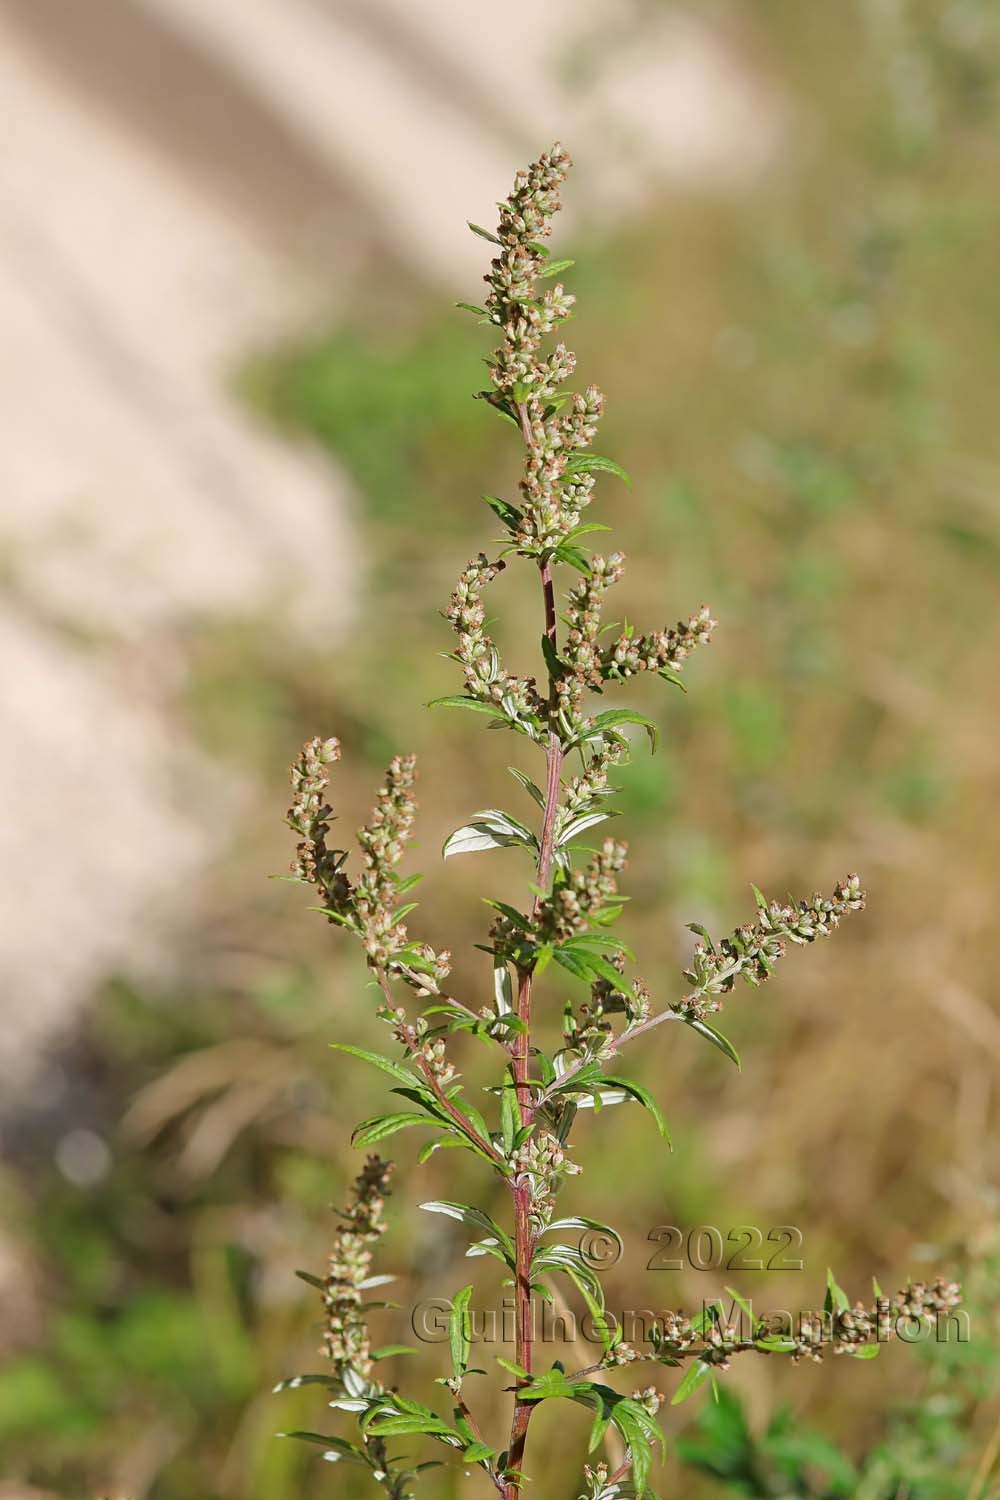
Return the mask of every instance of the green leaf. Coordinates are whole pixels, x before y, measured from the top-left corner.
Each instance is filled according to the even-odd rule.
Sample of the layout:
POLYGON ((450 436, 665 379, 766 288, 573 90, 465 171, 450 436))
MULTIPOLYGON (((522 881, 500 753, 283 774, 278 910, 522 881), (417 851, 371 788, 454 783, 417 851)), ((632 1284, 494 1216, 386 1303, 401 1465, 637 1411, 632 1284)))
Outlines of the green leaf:
POLYGON ((671 1399, 671 1405, 679 1405, 691 1397, 704 1382, 711 1372, 711 1367, 707 1364, 700 1360, 696 1360, 687 1370, 680 1384, 671 1399))
POLYGON ((533 971, 536 976, 540 976, 548 967, 554 955, 554 946, 550 943, 543 943, 538 949, 535 958, 534 969, 533 971))
POLYGON ((671 1136, 666 1121, 658 1104, 651 1094, 643 1087, 629 1080, 605 1075, 603 1082, 610 1087, 621 1090, 635 1098, 653 1117, 662 1136, 672 1148, 671 1136))
POLYGON ((499 246, 501 242, 494 233, 471 221, 467 221, 467 225, 476 235, 493 244, 499 246))
POLYGON ((610 532, 613 528, 602 523, 592 523, 583 524, 576 527, 567 535, 566 540, 572 541, 581 536, 586 534, 598 532, 610 532))
POLYGON ((556 962, 576 977, 586 981, 590 979, 591 973, 589 963, 585 955, 568 948, 554 948, 553 956, 556 962))
POLYGON ((512 1014, 514 1001, 512 981, 510 971, 506 962, 495 962, 493 971, 494 983, 494 999, 495 1009, 498 1016, 508 1016, 512 1014))
POLYGON ((397 1415, 380 1417, 369 1425, 368 1430, 371 1434, 378 1436, 402 1436, 418 1434, 459 1439, 459 1435, 449 1425, 437 1417, 402 1413, 397 1415))
POLYGON ((470 822, 450 835, 443 847, 443 857, 447 858, 454 854, 480 851, 494 848, 518 846, 538 849, 537 840, 532 832, 519 820, 499 809, 486 809, 474 813, 470 822))
POLYGON ((523 511, 511 503, 493 495, 484 494, 482 497, 485 502, 494 512, 505 526, 511 531, 515 531, 523 518, 523 511))
POLYGON ((331 1048, 366 1061, 397 1080, 409 1086, 420 1086, 420 1080, 399 1064, 381 1055, 353 1046, 345 1044, 330 1043, 331 1048))
POLYGON ((438 1122, 424 1114, 408 1112, 372 1117, 358 1125, 352 1135, 352 1143, 359 1146, 369 1146, 389 1137, 397 1132, 415 1125, 434 1125, 438 1122))
POLYGON ((508 1260, 512 1268, 514 1264, 514 1246, 509 1236, 492 1219, 485 1211, 472 1206, 446 1201, 430 1201, 418 1205, 422 1210, 445 1215, 486 1234, 497 1241, 505 1253, 504 1258, 508 1260))
POLYGON ((362 1451, 340 1438, 306 1431, 291 1431, 278 1434, 278 1436, 300 1440, 321 1446, 329 1453, 337 1453, 338 1460, 364 1467, 370 1467, 369 1461, 362 1451))
POLYGON ((519 930, 524 931, 529 927, 529 919, 521 912, 504 902, 483 897, 484 904, 506 916, 519 930))
POLYGON ((462 1457, 466 1463, 488 1463, 495 1455, 495 1451, 486 1444, 478 1441, 473 1441, 464 1450, 462 1457))
POLYGON ((470 1284, 458 1292, 453 1299, 449 1319, 449 1343, 452 1363, 453 1377, 460 1382, 466 1373, 471 1345, 471 1323, 469 1313, 469 1306, 474 1287, 470 1284))
POLYGON ((310 906, 307 910, 324 915, 333 923, 351 931, 358 931, 357 925, 350 917, 331 908, 320 906, 310 906))
POLYGON ((422 1147, 417 1156, 417 1165, 424 1165, 436 1150, 461 1147, 466 1144, 464 1138, 456 1136, 452 1138, 443 1138, 429 1142, 422 1147))
POLYGON ((869 1360, 878 1356, 880 1352, 880 1346, 876 1343, 860 1345, 853 1349, 847 1348, 844 1350, 853 1358, 863 1360, 869 1360))
POLYGON ((391 1344, 372 1349, 371 1358, 375 1361, 402 1356, 416 1355, 419 1351, 414 1347, 401 1344, 391 1344))
MULTIPOLYGON (((625 981, 623 977, 602 953, 587 953, 587 961, 594 975, 605 980, 614 986, 619 991, 624 987, 625 981)), ((606 935, 601 935, 604 940, 604 947, 609 945, 606 935)))
POLYGON ((741 1310, 751 1321, 752 1328, 754 1321, 754 1316, 752 1308, 749 1302, 735 1289, 727 1286, 725 1290, 741 1310))
POLYGON ((515 1086, 512 1081, 505 1085, 501 1093, 501 1131, 505 1154, 509 1157, 513 1150, 517 1136, 522 1127, 522 1119, 515 1086))
POLYGON ((554 644, 547 634, 543 634, 540 641, 541 649, 544 661, 551 676, 554 680, 559 678, 563 671, 563 665, 554 644))
POLYGON ((687 693, 687 687, 679 673, 666 666, 663 666, 657 669, 658 675, 666 682, 679 688, 682 692, 687 693))
POLYGON ((570 473, 575 472, 591 473, 596 472, 608 472, 620 478, 631 489, 632 481, 627 472, 615 460, 596 454, 582 453, 572 455, 566 466, 566 472, 570 473))
POLYGON ((303 1270, 296 1270, 294 1273, 299 1279, 319 1290, 325 1291, 325 1283, 323 1279, 313 1273, 303 1270))
POLYGON ((590 576, 592 569, 586 553, 582 549, 564 541, 553 550, 552 556, 557 560, 569 565, 585 576, 590 576))
POLYGON ((680 1011, 675 1012, 689 1027, 708 1040, 734 1062, 741 1071, 741 1061, 738 1053, 729 1040, 720 1032, 702 1019, 690 1016, 680 1011))
POLYGON ((548 263, 543 270, 539 272, 539 279, 546 279, 555 276, 572 267, 576 262, 572 259, 560 259, 548 263))
POLYGON ((616 810, 612 809, 583 812, 569 819, 562 828, 557 839, 557 847, 563 847, 579 834, 609 819, 620 815, 616 810))
POLYGON ((850 1305, 847 1295, 835 1280, 832 1270, 828 1268, 827 1277, 827 1287, 825 1301, 825 1309, 829 1312, 842 1312, 849 1311, 850 1305))
POLYGON ((791 1338, 774 1335, 766 1335, 754 1340, 755 1347, 766 1352, 775 1353, 792 1353, 796 1347, 795 1341, 791 1338))
POLYGON ((528 793, 540 808, 545 808, 545 795, 533 781, 517 768, 513 767, 507 767, 510 773, 528 793))
POLYGON ((655 750, 658 736, 658 727, 654 721, 636 711, 627 709, 616 709, 603 712, 595 717, 592 722, 593 728, 601 732, 608 729, 614 729, 622 725, 631 724, 640 726, 645 729, 650 741, 651 750, 655 750))
POLYGON ((429 701, 426 707, 436 707, 440 706, 467 709, 472 711, 489 715, 495 718, 506 719, 507 715, 496 703, 490 703, 461 694, 453 694, 437 698, 429 701))
POLYGON ((321 1384, 329 1388, 336 1389, 341 1389, 341 1382, 330 1374, 308 1373, 285 1378, 272 1388, 272 1393, 276 1394, 291 1389, 296 1389, 302 1386, 313 1384, 321 1384))
POLYGON ((487 308, 463 301, 456 301, 453 305, 458 309, 467 311, 482 317, 488 316, 487 308))

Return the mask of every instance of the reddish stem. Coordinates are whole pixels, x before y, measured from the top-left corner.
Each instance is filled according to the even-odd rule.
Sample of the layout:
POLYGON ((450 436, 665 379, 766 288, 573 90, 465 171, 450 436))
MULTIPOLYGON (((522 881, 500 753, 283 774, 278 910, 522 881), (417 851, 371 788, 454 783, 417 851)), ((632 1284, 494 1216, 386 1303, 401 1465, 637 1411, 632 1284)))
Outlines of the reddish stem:
MULTIPOLYGON (((515 1307, 516 1363, 530 1375, 533 1367, 533 1325, 531 1294, 531 1265, 537 1240, 531 1225, 531 1184, 524 1174, 514 1181, 515 1307)), ((546 792, 536 877, 538 891, 546 890, 550 879, 554 852, 554 831, 560 796, 563 749, 557 732, 550 724, 546 756, 546 792)), ((517 1013, 523 1028, 516 1037, 512 1050, 512 1068, 522 1120, 526 1126, 533 1120, 530 1082, 530 1048, 532 1009, 532 972, 529 968, 518 974, 517 1013)), ((528 1429, 535 1403, 515 1398, 507 1461, 507 1467, 521 1476, 528 1429)), ((557 621, 551 562, 546 558, 539 563, 544 599, 546 636, 555 648, 557 637, 557 621)), ((508 1481, 504 1500, 517 1500, 520 1477, 508 1481)), ((549 712, 555 714, 556 686, 550 670, 549 712)), ((536 893, 531 915, 538 914, 543 897, 536 893)), ((520 409, 526 440, 531 442, 524 408, 520 409)))

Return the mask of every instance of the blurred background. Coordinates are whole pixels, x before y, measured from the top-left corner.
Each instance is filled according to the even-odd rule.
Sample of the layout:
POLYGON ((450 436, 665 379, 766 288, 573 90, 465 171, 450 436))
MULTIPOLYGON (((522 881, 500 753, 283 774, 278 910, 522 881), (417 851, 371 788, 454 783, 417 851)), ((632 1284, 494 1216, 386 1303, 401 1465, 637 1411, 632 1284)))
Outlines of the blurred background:
MULTIPOLYGON (((893 1349, 872 1364, 733 1369, 724 1404, 668 1411, 671 1451, 662 1494, 854 1495, 873 1500, 996 1495, 999 1019, 997 1000, 1000 449, 997 438, 1000 16, 995 0, 559 0, 489 9, 448 0, 107 0, 98 13, 71 0, 0 0, 0 302, 4 323, 0 759, 7 886, 0 927, 5 996, 0 1023, 0 1493, 5 1499, 286 1500, 369 1493, 276 1430, 328 1427, 321 1399, 268 1393, 281 1376, 318 1366, 317 1306, 293 1269, 321 1271, 335 1203, 359 1165, 348 1131, 383 1095, 366 1071, 331 1065, 330 1039, 374 1045, 377 1033, 358 958, 274 874, 288 866, 286 767, 307 735, 337 733, 345 748, 333 795, 349 829, 361 822, 387 757, 409 747, 421 755, 422 937, 455 950, 459 994, 483 992, 481 889, 519 878, 513 855, 442 869, 436 851, 468 811, 509 797, 504 739, 420 706, 456 686, 441 609, 457 572, 496 530, 478 495, 514 482, 517 450, 473 392, 488 340, 453 300, 477 300, 487 252, 463 222, 489 222, 516 169, 558 136, 577 159, 556 241, 580 304, 570 340, 609 401, 600 447, 631 470, 634 492, 605 479, 595 513, 630 557, 628 616, 652 627, 710 602, 721 623, 712 649, 691 666, 688 698, 640 684, 635 705, 660 718, 665 748, 623 770, 631 941, 654 996, 677 998, 692 919, 722 931, 748 915, 751 879, 774 895, 823 889, 858 867, 870 892, 869 912, 724 1013, 744 1073, 692 1036, 663 1037, 631 1066, 664 1103, 677 1149, 661 1156, 639 1110, 607 1116, 565 1203, 616 1223, 626 1251, 607 1279, 611 1306, 697 1307, 734 1273, 647 1270, 654 1225, 800 1227, 802 1272, 746 1272, 738 1282, 758 1307, 815 1306, 830 1263, 852 1296, 940 1267, 970 1282, 973 1340, 963 1348, 893 1349)), ((408 1135, 382 1261, 407 1305, 464 1284, 464 1233, 414 1203, 482 1192, 474 1170, 450 1158, 417 1170, 408 1135)), ((542 1411, 547 1500, 573 1500, 584 1416, 542 1411)), ((497 600, 512 659, 536 649, 537 600, 513 575, 497 600)), ((428 1491, 449 1498, 484 1482, 441 1469, 428 1491)), ((402 1369, 414 1386, 441 1371, 433 1347, 402 1369)), ((407 1340, 405 1321, 383 1313, 379 1341, 407 1340)))

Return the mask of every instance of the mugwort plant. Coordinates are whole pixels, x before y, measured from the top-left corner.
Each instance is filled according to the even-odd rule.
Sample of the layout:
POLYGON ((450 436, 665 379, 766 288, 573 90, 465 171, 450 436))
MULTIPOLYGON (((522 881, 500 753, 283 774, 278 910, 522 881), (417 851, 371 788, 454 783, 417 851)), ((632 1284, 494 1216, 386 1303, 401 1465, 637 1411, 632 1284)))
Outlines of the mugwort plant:
POLYGON ((392 1500, 406 1500, 429 1465, 401 1456, 419 1438, 444 1446, 468 1469, 477 1468, 504 1500, 515 1500, 529 1475, 527 1445, 533 1417, 542 1402, 568 1399, 593 1413, 583 1500, 650 1495, 651 1467, 664 1441, 656 1415, 664 1397, 652 1383, 621 1391, 608 1381, 635 1366, 681 1372, 670 1400, 675 1404, 725 1373, 736 1354, 820 1360, 825 1351, 870 1359, 905 1320, 923 1327, 958 1304, 953 1282, 909 1283, 896 1295, 853 1304, 830 1276, 824 1309, 776 1331, 732 1293, 744 1316, 733 1322, 719 1302, 692 1319, 673 1313, 656 1325, 642 1348, 628 1343, 606 1309, 600 1277, 572 1237, 590 1228, 614 1234, 596 1218, 558 1216, 559 1188, 580 1169, 570 1143, 579 1110, 636 1101, 668 1137, 658 1101, 618 1067, 620 1054, 669 1023, 688 1028, 737 1063, 736 1051, 712 1020, 739 980, 755 987, 769 979, 790 945, 803 946, 830 934, 866 901, 857 875, 795 904, 768 899, 754 887, 755 909, 747 922, 716 942, 700 925, 683 995, 661 1004, 629 969, 634 957, 617 932, 626 846, 610 835, 591 848, 579 841, 612 818, 613 772, 628 756, 630 727, 656 738, 653 721, 626 706, 603 706, 640 673, 654 673, 672 687, 716 626, 707 606, 672 627, 649 631, 602 624, 606 597, 624 576, 622 553, 593 554, 588 542, 606 527, 586 519, 599 477, 627 478, 617 463, 593 450, 605 400, 595 385, 574 391, 575 356, 561 340, 546 348, 575 303, 560 278, 573 262, 553 259, 545 245, 571 160, 558 144, 516 177, 495 233, 469 226, 494 248, 483 305, 460 304, 496 333, 488 390, 477 393, 512 427, 524 449, 517 499, 485 497, 505 533, 497 553, 477 555, 461 574, 447 610, 463 687, 435 704, 474 713, 536 745, 541 768, 537 781, 513 769, 533 819, 493 807, 476 812, 444 844, 445 858, 512 846, 525 852, 532 869, 523 908, 495 899, 485 948, 492 967, 492 1000, 485 1007, 449 992, 450 956, 409 935, 413 877, 398 872, 414 826, 414 757, 394 758, 359 839, 360 866, 330 840, 329 770, 341 756, 337 739, 312 739, 293 766, 289 823, 299 840, 293 875, 319 893, 321 914, 361 944, 380 998, 377 1013, 397 1045, 397 1056, 338 1046, 388 1074, 404 1107, 361 1122, 354 1142, 368 1148, 407 1128, 429 1129, 419 1160, 446 1146, 470 1152, 504 1184, 511 1210, 505 1226, 475 1205, 446 1201, 420 1205, 462 1223, 475 1237, 469 1252, 502 1261, 515 1299, 515 1345, 501 1366, 511 1376, 509 1413, 476 1413, 469 1366, 472 1285, 453 1293, 449 1323, 450 1368, 440 1409, 386 1387, 376 1366, 400 1347, 373 1349, 368 1331, 369 1291, 392 1279, 372 1272, 373 1249, 382 1235, 391 1164, 371 1154, 344 1209, 325 1277, 305 1276, 323 1296, 327 1369, 282 1384, 318 1383, 332 1392, 331 1406, 357 1418, 357 1440, 304 1432, 333 1461, 364 1467, 392 1500), (539 677, 519 677, 505 667, 487 626, 483 594, 514 558, 537 571, 543 626, 539 677), (532 1306, 559 1277, 580 1297, 600 1335, 600 1358, 582 1369, 539 1368, 532 1306), (471 1099, 457 1069, 457 1035, 473 1037, 498 1059, 488 1118, 471 1099), (584 993, 562 1011, 561 1031, 545 1023, 554 978, 584 993), (612 1465, 600 1456, 608 1429, 616 1431, 622 1460, 612 1465))

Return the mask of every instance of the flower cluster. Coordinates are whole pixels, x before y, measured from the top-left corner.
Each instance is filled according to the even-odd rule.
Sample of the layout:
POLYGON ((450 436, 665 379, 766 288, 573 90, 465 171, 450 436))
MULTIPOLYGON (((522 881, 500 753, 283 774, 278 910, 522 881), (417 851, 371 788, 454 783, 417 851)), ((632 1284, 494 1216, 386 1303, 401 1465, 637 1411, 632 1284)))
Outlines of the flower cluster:
POLYGON ((609 1465, 603 1461, 595 1465, 584 1465, 584 1481, 587 1488, 579 1495, 579 1500, 616 1500, 621 1494, 621 1486, 612 1480, 609 1465))
POLYGON ((411 1055, 421 1057, 430 1073, 442 1088, 453 1082, 458 1075, 456 1069, 447 1056, 445 1038, 440 1029, 432 1029, 425 1015, 418 1016, 413 1024, 409 1024, 404 1007, 385 1007, 381 1013, 382 1017, 392 1025, 397 1039, 411 1055))
POLYGON ((619 581, 624 574, 624 555, 616 551, 607 558, 596 556, 592 558, 589 573, 568 592, 566 616, 568 630, 563 647, 562 658, 567 667, 558 684, 560 702, 568 716, 572 719, 585 686, 599 687, 603 680, 601 655, 597 643, 601 625, 601 614, 607 589, 619 581))
POLYGON ((650 1416, 656 1416, 665 1399, 655 1386, 649 1386, 632 1392, 632 1399, 644 1408, 650 1416))
MULTIPOLYGON (((643 979, 636 977, 627 988, 624 983, 619 987, 603 976, 592 983, 589 1001, 581 1004, 576 1010, 568 1007, 564 1013, 564 1034, 569 1048, 578 1054, 597 1059, 614 1052, 615 1038, 612 1017, 623 1016, 629 1028, 648 1020, 651 1009, 651 997, 643 979)), ((602 959, 624 975, 624 960, 621 953, 604 954, 602 959)))
POLYGON ((825 1348, 831 1348, 835 1355, 856 1353, 861 1346, 885 1343, 896 1337, 912 1340, 926 1329, 934 1326, 940 1317, 952 1314, 961 1304, 961 1289, 957 1283, 939 1278, 930 1284, 921 1281, 909 1282, 893 1296, 877 1295, 871 1307, 860 1302, 831 1311, 803 1313, 793 1334, 794 1348, 791 1356, 794 1363, 806 1359, 821 1363, 825 1348))
POLYGON ((385 1232, 383 1212, 393 1165, 374 1155, 368 1158, 354 1185, 352 1194, 342 1215, 343 1222, 336 1232, 323 1287, 325 1322, 323 1351, 332 1364, 338 1380, 343 1381, 349 1370, 366 1381, 370 1376, 372 1367, 369 1333, 362 1311, 363 1291, 370 1274, 373 1246, 385 1232))
POLYGON ((681 672, 686 659, 696 646, 708 643, 716 623, 707 605, 703 607, 686 622, 678 622, 676 628, 638 636, 630 629, 626 629, 612 645, 601 653, 599 669, 602 681, 624 680, 642 671, 681 672))
POLYGON ((562 806, 565 824, 574 815, 589 809, 602 799, 613 795, 615 790, 609 783, 609 770, 624 759, 624 746, 605 742, 589 759, 582 773, 573 777, 566 788, 562 806))
POLYGON ((463 667, 468 695, 480 701, 496 703, 513 719, 522 721, 543 712, 544 705, 537 691, 534 679, 520 679, 512 676, 501 667, 497 650, 485 628, 485 612, 482 601, 482 588, 496 577, 506 565, 501 561, 492 563, 481 552, 461 574, 452 596, 446 616, 459 636, 459 648, 454 657, 463 667))
POLYGON ((551 1220, 555 1204, 555 1196, 564 1177, 580 1173, 581 1168, 569 1159, 564 1146, 556 1136, 547 1131, 536 1131, 513 1155, 510 1163, 516 1178, 526 1178, 530 1185, 530 1214, 537 1232, 545 1228, 551 1220))
POLYGON ((326 768, 341 757, 337 739, 309 740, 292 768, 291 779, 295 797, 286 821, 301 836, 292 870, 297 877, 316 886, 330 920, 359 935, 371 968, 396 973, 419 990, 435 989, 450 971, 450 955, 411 941, 395 905, 403 885, 394 871, 412 834, 416 808, 412 795, 416 774, 415 756, 396 757, 390 764, 370 818, 357 835, 363 858, 363 871, 354 884, 345 873, 346 851, 328 849, 326 841, 332 811, 324 798, 328 780, 326 768))
POLYGON ((583 869, 569 872, 563 882, 557 882, 550 897, 542 903, 534 923, 534 934, 538 942, 558 944, 585 930, 587 925, 617 894, 616 875, 625 867, 627 845, 608 838, 583 869))
POLYGON ((545 358, 540 353, 541 341, 569 315, 575 299, 558 282, 539 293, 537 280, 554 275, 560 266, 547 266, 548 253, 540 242, 551 234, 551 218, 559 210, 558 190, 572 162, 558 143, 516 178, 512 192, 501 206, 497 237, 500 248, 487 276, 486 316, 502 330, 503 340, 492 356, 490 374, 494 388, 486 398, 520 423, 528 449, 520 491, 523 508, 516 516, 515 539, 520 550, 530 556, 554 549, 573 531, 591 497, 593 478, 575 456, 592 444, 603 409, 603 395, 594 385, 567 398, 560 389, 576 370, 576 356, 561 343, 545 358))
POLYGON ((691 967, 684 975, 696 988, 675 1007, 684 1015, 698 1018, 721 1008, 719 996, 732 991, 738 976, 753 986, 765 982, 784 953, 786 941, 802 946, 832 932, 846 914, 864 909, 865 895, 857 875, 853 874, 836 886, 831 898, 817 894, 795 906, 774 901, 768 902, 757 892, 758 913, 756 922, 739 927, 716 947, 702 927, 692 928, 704 939, 696 947, 691 967))
POLYGON ((831 1295, 826 1311, 802 1311, 793 1324, 788 1313, 776 1319, 762 1319, 747 1329, 723 1318, 720 1303, 712 1307, 696 1326, 681 1312, 667 1312, 650 1333, 652 1353, 640 1357, 672 1364, 683 1358, 696 1358, 722 1372, 728 1370, 733 1354, 746 1351, 788 1354, 794 1364, 806 1359, 819 1363, 829 1348, 836 1355, 857 1355, 862 1346, 886 1343, 895 1337, 913 1340, 943 1317, 953 1315, 962 1302, 959 1284, 941 1278, 932 1283, 910 1282, 890 1298, 878 1292, 870 1307, 859 1301, 852 1306, 837 1287, 838 1306, 831 1295))
POLYGON ((716 624, 707 605, 672 629, 640 635, 631 626, 624 628, 612 645, 602 648, 598 642, 602 631, 601 616, 607 590, 624 576, 624 555, 616 551, 607 557, 593 556, 589 574, 575 584, 568 594, 566 616, 568 629, 561 655, 562 668, 555 685, 561 723, 572 732, 581 728, 583 694, 588 688, 599 691, 608 683, 621 682, 643 671, 654 671, 670 677, 683 670, 683 664, 696 646, 708 643, 716 624))
POLYGON ((350 885, 339 870, 346 856, 344 852, 328 850, 326 842, 333 811, 324 798, 329 779, 325 768, 337 762, 341 754, 339 741, 332 737, 325 740, 315 736, 305 744, 300 755, 291 768, 291 782, 295 798, 286 818, 288 824, 300 837, 291 871, 297 878, 316 887, 333 909, 342 910, 350 896, 350 885))
POLYGON ((558 945, 585 931, 589 922, 597 918, 617 894, 616 874, 625 866, 627 846, 607 838, 599 850, 594 853, 585 868, 579 870, 559 869, 550 895, 540 902, 536 911, 529 919, 521 916, 515 921, 509 910, 503 911, 490 926, 491 950, 498 958, 511 961, 521 970, 531 970, 541 947, 558 945))

